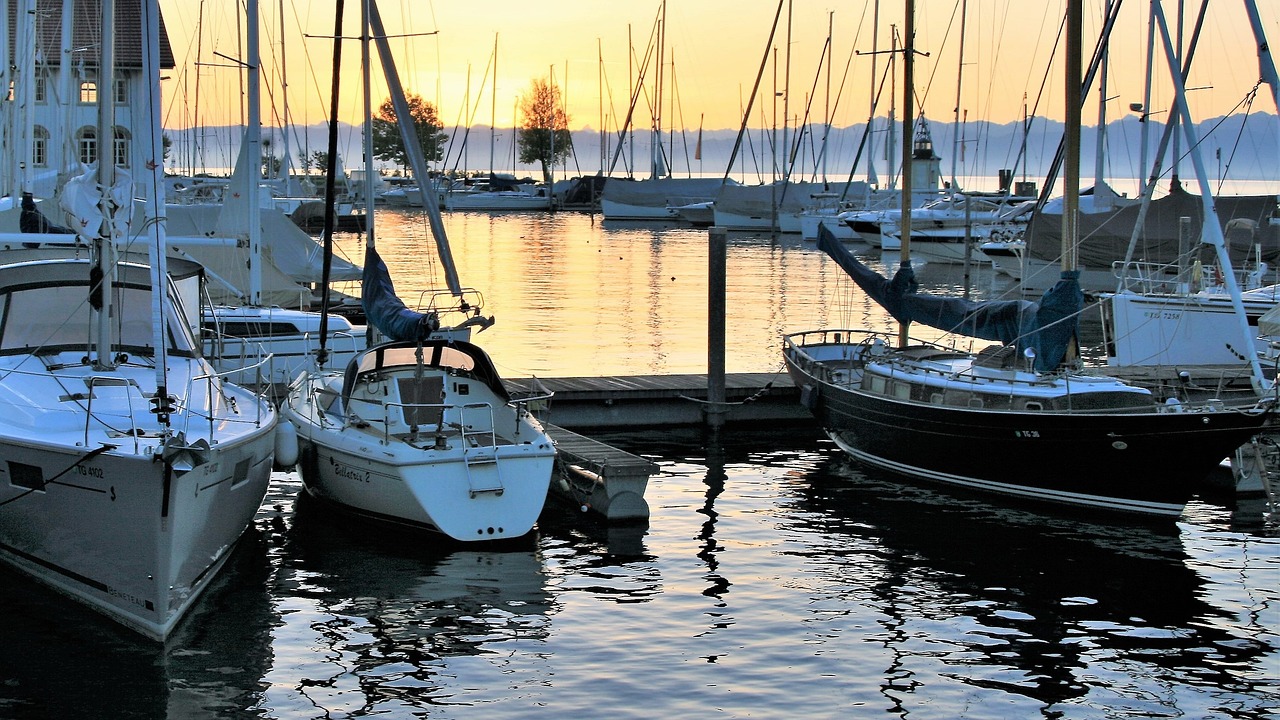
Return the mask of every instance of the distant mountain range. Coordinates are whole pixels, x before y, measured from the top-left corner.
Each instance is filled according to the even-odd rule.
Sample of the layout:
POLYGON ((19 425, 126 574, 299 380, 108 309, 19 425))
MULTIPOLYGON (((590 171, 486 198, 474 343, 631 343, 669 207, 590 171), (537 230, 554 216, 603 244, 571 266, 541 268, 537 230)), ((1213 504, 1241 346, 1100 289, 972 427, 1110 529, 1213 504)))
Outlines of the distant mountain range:
MULTIPOLYGON (((1014 177, 1041 183, 1064 130, 1061 122, 1034 118, 1025 134, 1021 122, 1002 124, 980 122, 966 123, 957 137, 952 123, 929 121, 932 142, 946 178, 956 177, 962 187, 988 190, 1001 169, 1015 169, 1014 177), (1027 163, 1015 165, 1025 142, 1027 163)), ((1196 129, 1210 180, 1280 181, 1280 154, 1276 116, 1259 112, 1247 117, 1239 115, 1202 121, 1196 129)), ((874 121, 874 131, 866 135, 863 124, 830 130, 825 162, 815 160, 822 146, 822 126, 813 126, 804 133, 796 153, 793 175, 837 181, 848 178, 860 144, 868 137, 854 178, 866 179, 867 155, 873 155, 879 181, 886 182, 889 165, 886 161, 887 119, 874 121)), ((611 174, 647 177, 651 172, 651 131, 636 131, 618 154, 618 133, 612 133, 603 141, 598 131, 586 129, 573 132, 575 154, 556 176, 594 174, 618 157, 611 174)), ((738 135, 736 130, 702 131, 687 130, 663 135, 664 156, 673 176, 724 175, 738 135)), ((731 177, 746 183, 767 182, 782 174, 783 160, 773 161, 773 147, 783 145, 783 130, 769 131, 753 128, 743 137, 731 177)), ((1143 125, 1134 114, 1108 123, 1104 178, 1129 179, 1148 175, 1141 167, 1140 137, 1143 125)), ((446 128, 452 138, 448 160, 438 165, 447 170, 486 171, 490 170, 490 127, 477 125, 468 133, 446 128)), ((204 129, 200 137, 230 139, 204 148, 205 163, 219 169, 230 166, 239 140, 237 128, 204 129)), ((537 166, 513 165, 512 128, 497 128, 493 164, 496 171, 538 176, 537 166)), ((296 127, 289 137, 294 158, 326 147, 325 126, 296 127)), ((348 169, 362 166, 359 127, 341 126, 339 155, 348 169)), ((1082 131, 1082 175, 1093 178, 1098 134, 1093 126, 1082 131)), ((185 138, 181 131, 167 132, 174 141, 170 167, 184 171, 185 138)), ((1184 158, 1180 173, 1185 182, 1195 181, 1185 142, 1179 137, 1179 152, 1184 158)), ((1164 130, 1163 123, 1149 123, 1151 154, 1164 130)), ((796 129, 786 130, 786 145, 795 146, 796 129)), ((273 148, 278 154, 282 145, 277 129, 273 148)), ((899 165, 900 150, 894 152, 893 167, 899 165)), ((900 122, 895 124, 894 134, 901 134, 900 122)), ((379 165, 387 173, 395 168, 379 165)))

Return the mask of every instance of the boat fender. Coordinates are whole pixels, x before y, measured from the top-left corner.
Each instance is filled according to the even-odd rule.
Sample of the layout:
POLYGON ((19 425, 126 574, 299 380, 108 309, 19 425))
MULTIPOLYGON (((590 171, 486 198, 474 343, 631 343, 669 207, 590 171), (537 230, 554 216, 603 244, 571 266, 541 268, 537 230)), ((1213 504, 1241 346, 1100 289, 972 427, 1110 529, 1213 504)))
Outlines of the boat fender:
POLYGON ((804 384, 800 389, 800 401, 802 406, 811 411, 815 411, 817 407, 818 395, 816 388, 809 384, 804 384))
POLYGON ((296 428, 291 421, 282 421, 277 424, 275 435, 275 445, 274 468, 281 471, 292 470, 297 463, 299 456, 299 448, 296 428))

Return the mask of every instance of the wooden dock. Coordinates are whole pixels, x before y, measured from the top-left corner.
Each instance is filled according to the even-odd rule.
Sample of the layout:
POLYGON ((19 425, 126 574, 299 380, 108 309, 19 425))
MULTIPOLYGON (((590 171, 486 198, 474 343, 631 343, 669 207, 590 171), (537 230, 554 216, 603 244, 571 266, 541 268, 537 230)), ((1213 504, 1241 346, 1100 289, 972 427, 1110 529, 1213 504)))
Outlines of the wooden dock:
POLYGON ((708 412, 722 411, 726 423, 813 423, 813 418, 799 402, 799 392, 785 372, 773 373, 730 373, 725 378, 725 403, 717 408, 707 403, 707 375, 698 374, 549 378, 507 380, 510 389, 517 394, 551 391, 555 393, 545 418, 561 427, 599 429, 705 424, 708 412))

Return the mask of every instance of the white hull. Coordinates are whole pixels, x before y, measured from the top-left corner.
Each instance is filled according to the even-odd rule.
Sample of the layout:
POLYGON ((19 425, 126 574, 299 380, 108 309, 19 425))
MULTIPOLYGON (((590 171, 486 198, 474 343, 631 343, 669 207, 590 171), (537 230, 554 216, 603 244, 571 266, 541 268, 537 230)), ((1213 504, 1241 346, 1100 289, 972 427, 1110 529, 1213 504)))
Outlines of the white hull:
POLYGON ((302 477, 309 493, 361 515, 436 532, 460 542, 522 537, 532 529, 545 503, 556 454, 554 444, 524 407, 511 404, 492 389, 496 378, 486 357, 479 373, 472 375, 464 363, 451 367, 431 354, 441 347, 440 357, 469 343, 428 343, 422 368, 416 366, 412 343, 370 349, 349 372, 313 373, 298 379, 291 388, 282 412, 298 429, 302 477))
POLYGON ((444 208, 453 211, 512 211, 549 210, 549 197, 519 192, 486 192, 450 191, 444 195, 444 208))
MULTIPOLYGON (((319 313, 278 308, 218 307, 204 312, 204 354, 219 373, 225 373, 228 380, 236 384, 257 388, 286 385, 303 372, 314 369, 319 343, 319 313)), ((365 328, 353 326, 343 318, 330 315, 327 331, 328 367, 345 367, 366 345, 365 328)))
POLYGON ((1203 293, 1179 296, 1120 293, 1107 296, 1104 318, 1108 340, 1108 364, 1112 366, 1145 366, 1246 365, 1251 354, 1266 351, 1267 343, 1257 337, 1257 320, 1267 311, 1276 306, 1280 288, 1273 286, 1243 294, 1242 301, 1254 335, 1251 346, 1246 346, 1230 298, 1222 293, 1203 293))
POLYGON ((4 327, 0 366, 0 489, 0 560, 151 639, 165 640, 207 586, 255 514, 265 494, 274 457, 276 414, 270 403, 213 375, 209 365, 191 352, 195 341, 175 312, 169 315, 169 335, 178 344, 167 357, 167 394, 172 400, 168 426, 162 425, 152 406, 157 390, 156 373, 142 345, 152 328, 147 268, 121 264, 113 313, 127 350, 114 353, 116 367, 97 367, 85 361, 88 312, 64 312, 78 306, 89 282, 87 261, 16 262, 19 250, 5 256, 16 261, 0 270, 0 296, 15 314, 4 327), (37 343, 25 343, 23 337, 46 343, 36 356, 37 343))
POLYGON ((0 491, 0 502, 7 503, 0 517, 0 559, 36 580, 153 639, 164 641, 208 586, 261 505, 268 486, 274 447, 272 425, 240 444, 219 444, 192 470, 166 478, 166 467, 145 452, 124 454, 104 453, 84 462, 85 450, 72 444, 34 444, 14 440, 12 427, 0 429, 0 454, 8 468, 21 467, 23 473, 49 482, 43 491, 30 492, 8 482, 0 491))
POLYGON ((841 241, 852 242, 861 241, 861 237, 853 232, 852 228, 838 218, 834 211, 829 213, 809 212, 802 213, 799 217, 801 235, 803 239, 815 240, 818 236, 818 227, 824 227, 834 236, 841 241))
POLYGON ((674 208, 666 206, 640 205, 616 202, 602 197, 601 202, 601 212, 605 220, 648 221, 671 221, 677 218, 674 208))

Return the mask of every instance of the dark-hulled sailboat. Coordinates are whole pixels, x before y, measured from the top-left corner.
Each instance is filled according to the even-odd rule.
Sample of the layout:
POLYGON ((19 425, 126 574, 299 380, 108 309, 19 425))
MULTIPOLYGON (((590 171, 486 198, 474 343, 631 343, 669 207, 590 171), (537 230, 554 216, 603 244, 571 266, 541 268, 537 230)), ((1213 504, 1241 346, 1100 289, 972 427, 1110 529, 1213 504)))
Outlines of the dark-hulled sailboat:
MULTIPOLYGON (((903 261, 896 275, 888 280, 863 265, 828 233, 818 245, 901 324, 917 322, 959 334, 1001 343, 977 354, 925 343, 856 330, 828 329, 789 334, 784 340, 784 359, 805 403, 837 445, 861 463, 919 479, 1022 498, 1133 513, 1176 517, 1210 471, 1260 429, 1272 409, 1266 400, 1238 408, 1213 399, 1194 405, 1184 398, 1163 398, 1114 378, 1080 374, 1070 369, 1082 299, 1077 270, 1065 262, 1061 280, 1037 303, 1023 300, 980 302, 918 294, 909 258, 909 232, 904 232, 903 261)), ((1068 99, 1068 133, 1074 126, 1076 145, 1068 141, 1067 204, 1071 205, 1078 187, 1079 99, 1068 99)), ((1080 89, 1078 49, 1069 65, 1067 86, 1080 89)), ((1071 9, 1078 39, 1079 5, 1071 9)), ((1073 228, 1064 228, 1064 237, 1074 237, 1073 228)))

